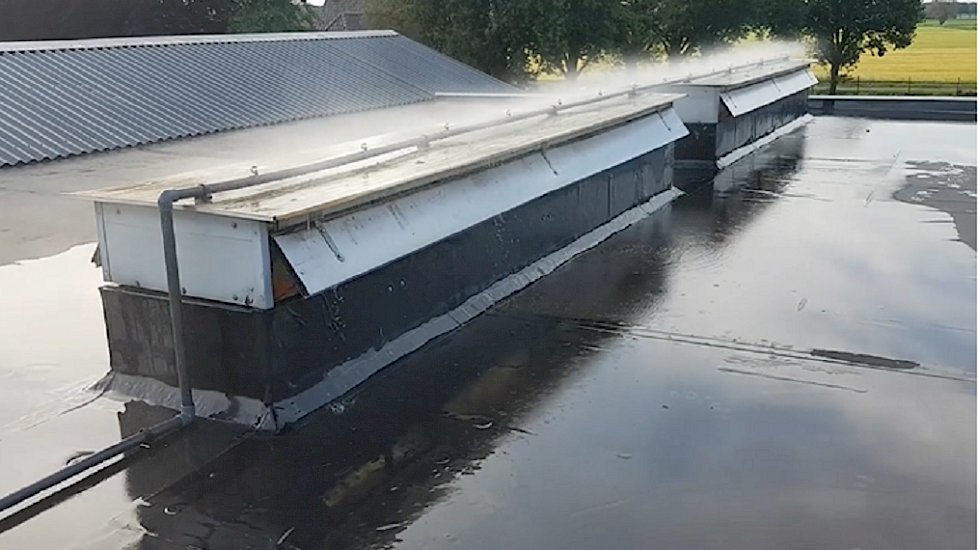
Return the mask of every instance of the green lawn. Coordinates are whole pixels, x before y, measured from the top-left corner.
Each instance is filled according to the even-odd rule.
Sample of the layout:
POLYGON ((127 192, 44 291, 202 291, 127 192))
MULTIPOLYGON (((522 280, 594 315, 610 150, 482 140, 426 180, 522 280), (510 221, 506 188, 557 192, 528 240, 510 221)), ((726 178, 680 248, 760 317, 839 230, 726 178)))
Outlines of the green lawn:
MULTIPOLYGON (((945 22, 943 28, 954 28, 975 30, 978 25, 978 20, 974 19, 956 19, 945 22)), ((919 26, 924 27, 934 27, 941 28, 941 25, 935 20, 926 20, 919 26)))

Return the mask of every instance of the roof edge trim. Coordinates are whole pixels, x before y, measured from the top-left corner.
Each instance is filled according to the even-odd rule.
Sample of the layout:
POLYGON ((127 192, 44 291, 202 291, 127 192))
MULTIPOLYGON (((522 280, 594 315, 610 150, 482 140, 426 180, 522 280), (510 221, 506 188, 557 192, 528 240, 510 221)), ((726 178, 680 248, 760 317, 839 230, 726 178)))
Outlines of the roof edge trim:
POLYGON ((0 53, 19 53, 47 51, 101 49, 161 46, 231 43, 300 41, 382 37, 399 36, 397 32, 390 30, 372 30, 367 31, 329 32, 324 31, 306 32, 242 34, 196 35, 180 35, 68 40, 28 41, 0 42, 0 53))

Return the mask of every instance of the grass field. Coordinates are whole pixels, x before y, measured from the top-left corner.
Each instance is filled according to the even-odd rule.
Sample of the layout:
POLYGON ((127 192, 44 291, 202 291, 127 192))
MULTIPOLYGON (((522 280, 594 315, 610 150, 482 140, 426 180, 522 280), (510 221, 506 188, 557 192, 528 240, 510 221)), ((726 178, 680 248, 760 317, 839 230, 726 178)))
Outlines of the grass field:
MULTIPOLYGON (((858 77, 863 80, 919 81, 938 82, 955 82, 959 80, 974 83, 976 79, 976 58, 978 54, 976 20, 952 20, 941 27, 934 21, 926 21, 919 27, 913 44, 909 48, 889 52, 883 57, 864 55, 855 69, 849 73, 852 78, 858 77)), ((821 78, 827 74, 827 68, 818 67, 816 72, 821 78)))
MULTIPOLYGON (((978 27, 975 20, 950 20, 942 27, 935 21, 924 21, 919 27, 913 44, 908 48, 892 51, 881 57, 864 54, 856 67, 849 71, 848 80, 840 84, 838 94, 884 95, 976 95, 978 49, 978 27)), ((582 74, 583 79, 601 78, 601 73, 616 68, 611 63, 597 63, 582 74)), ((815 65, 815 72, 822 82, 815 88, 814 93, 826 93, 828 68, 815 65)), ((545 74, 538 77, 538 83, 542 84, 562 80, 558 75, 545 74)), ((748 39, 744 43, 756 43, 755 39, 748 39)))

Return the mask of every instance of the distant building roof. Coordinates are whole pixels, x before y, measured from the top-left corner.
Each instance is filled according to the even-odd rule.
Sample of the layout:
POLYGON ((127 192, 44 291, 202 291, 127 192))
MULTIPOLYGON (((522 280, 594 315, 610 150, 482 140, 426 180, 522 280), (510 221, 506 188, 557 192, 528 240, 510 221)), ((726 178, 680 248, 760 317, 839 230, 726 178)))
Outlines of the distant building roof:
POLYGON ((293 120, 388 107, 433 99, 436 93, 511 93, 516 89, 392 31, 371 32, 193 36, 0 43, 0 162, 3 166, 293 120))

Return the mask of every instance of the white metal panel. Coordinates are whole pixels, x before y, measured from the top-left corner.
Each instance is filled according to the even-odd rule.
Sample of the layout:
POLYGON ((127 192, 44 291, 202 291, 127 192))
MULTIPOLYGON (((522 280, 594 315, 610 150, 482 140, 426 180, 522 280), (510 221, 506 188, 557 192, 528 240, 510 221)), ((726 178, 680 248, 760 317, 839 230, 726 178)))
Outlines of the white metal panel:
MULTIPOLYGON (((267 309, 273 306, 270 271, 269 248, 266 226, 259 222, 225 218, 185 211, 176 211, 174 215, 181 284, 188 296, 267 309)), ((100 246, 106 278, 110 282, 165 292, 167 288, 163 256, 161 227, 158 210, 149 206, 98 204, 96 209, 100 246)))
POLYGON ((774 79, 783 96, 788 96, 810 88, 818 83, 817 78, 809 68, 801 71, 780 76, 774 79))
POLYGON ((673 86, 668 88, 670 92, 682 93, 686 96, 674 102, 675 110, 683 122, 693 124, 714 124, 718 122, 719 102, 718 96, 719 92, 716 88, 700 86, 673 86))
POLYGON ((810 69, 806 68, 800 71, 780 76, 744 87, 725 91, 720 93, 720 98, 734 117, 739 116, 811 87, 818 81, 810 69))
POLYGON ((739 116, 774 102, 783 96, 773 80, 767 80, 742 88, 720 92, 720 98, 734 117, 739 116))
POLYGON ((535 153, 501 165, 330 220, 301 231, 273 237, 309 294, 315 294, 370 271, 499 214, 606 169, 616 166, 679 139, 688 133, 675 111, 669 109, 603 133, 543 152, 535 153))

